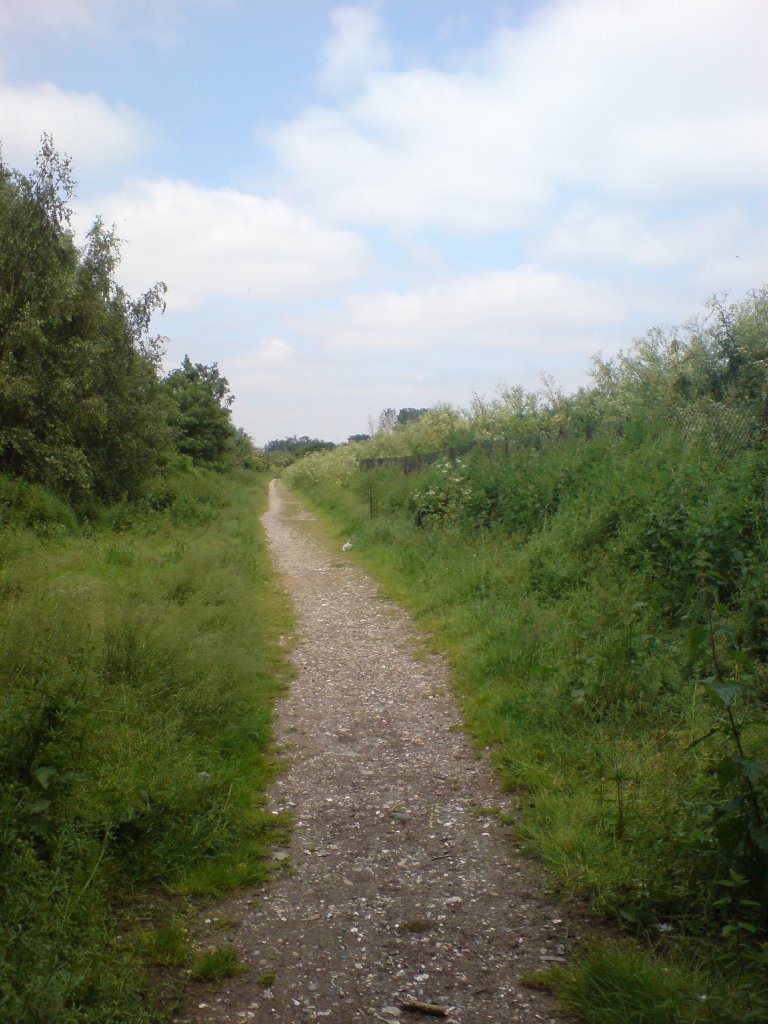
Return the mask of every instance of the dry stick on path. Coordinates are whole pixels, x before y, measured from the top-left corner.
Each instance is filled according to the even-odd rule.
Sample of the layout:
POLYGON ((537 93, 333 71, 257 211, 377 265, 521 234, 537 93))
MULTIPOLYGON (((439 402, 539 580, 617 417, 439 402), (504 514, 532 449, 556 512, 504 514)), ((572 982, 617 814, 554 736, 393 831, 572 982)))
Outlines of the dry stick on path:
POLYGON ((399 1000, 399 1006, 403 1009, 412 1010, 429 1015, 443 1017, 448 1017, 450 1012, 449 1008, 427 1003, 412 999, 403 998, 399 1000))
POLYGON ((205 936, 212 944, 235 943, 251 970, 216 989, 196 989, 184 1019, 187 1024, 236 1020, 290 1024, 314 1021, 347 1024, 375 1019, 416 1020, 417 1014, 450 1007, 451 1019, 463 1024, 568 1021, 548 994, 522 986, 519 978, 563 957, 580 924, 543 893, 535 868, 517 853, 495 813, 478 814, 478 808, 515 809, 488 765, 456 727, 459 721, 445 661, 424 654, 406 613, 380 596, 373 582, 340 551, 327 549, 313 534, 310 513, 274 482, 264 523, 275 565, 295 607, 298 637, 294 653, 297 675, 288 695, 279 702, 275 739, 285 748, 289 767, 273 785, 268 798, 273 812, 292 812, 295 825, 283 867, 264 888, 236 895, 203 916, 213 923, 234 922, 205 936))

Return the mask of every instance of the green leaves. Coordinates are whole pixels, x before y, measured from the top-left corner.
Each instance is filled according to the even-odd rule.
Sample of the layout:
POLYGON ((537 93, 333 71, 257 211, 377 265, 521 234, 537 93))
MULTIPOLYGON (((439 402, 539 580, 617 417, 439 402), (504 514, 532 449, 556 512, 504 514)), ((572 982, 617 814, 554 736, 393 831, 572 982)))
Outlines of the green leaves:
MULTIPOLYGON (((716 774, 721 784, 725 786, 743 780, 753 784, 764 777, 768 771, 768 763, 757 760, 749 760, 739 757, 727 756, 719 761, 716 766, 716 774)), ((721 806, 729 810, 738 810, 742 808, 742 797, 736 795, 732 800, 721 806)), ((744 802, 744 810, 748 813, 749 805, 744 802)), ((755 820, 759 821, 759 809, 755 814, 755 820)))
POLYGON ((743 777, 752 781, 756 782, 768 775, 768 762, 754 759, 746 759, 742 757, 733 757, 733 762, 743 777))
POLYGON ((723 707, 730 707, 736 697, 740 691, 740 687, 732 684, 711 684, 706 686, 707 691, 715 697, 716 701, 720 703, 723 707))
POLYGON ((56 774, 57 770, 55 767, 49 766, 40 766, 33 770, 33 775, 35 779, 44 790, 48 789, 52 777, 56 774))
POLYGON ((751 838, 757 847, 764 853, 768 853, 768 829, 764 826, 759 826, 753 824, 750 829, 751 838))
POLYGON ((69 204, 74 188, 69 160, 57 154, 49 136, 44 136, 36 167, 29 177, 0 165, 0 470, 75 498, 92 494, 111 499, 136 492, 141 482, 156 469, 163 450, 169 448, 159 387, 155 346, 146 337, 152 312, 162 307, 163 286, 158 286, 133 303, 113 280, 120 256, 117 235, 97 218, 82 252, 76 247, 69 225, 69 204))
POLYGON ((697 623, 691 629, 689 633, 689 663, 692 667, 701 659, 706 650, 709 638, 709 629, 704 625, 697 623))
POLYGON ((173 371, 165 378, 164 385, 171 404, 170 420, 178 449, 182 454, 189 455, 197 464, 216 465, 220 464, 234 430, 231 421, 230 407, 235 398, 229 394, 228 380, 220 374, 216 362, 209 366, 200 363, 194 364, 186 355, 181 368, 173 371))

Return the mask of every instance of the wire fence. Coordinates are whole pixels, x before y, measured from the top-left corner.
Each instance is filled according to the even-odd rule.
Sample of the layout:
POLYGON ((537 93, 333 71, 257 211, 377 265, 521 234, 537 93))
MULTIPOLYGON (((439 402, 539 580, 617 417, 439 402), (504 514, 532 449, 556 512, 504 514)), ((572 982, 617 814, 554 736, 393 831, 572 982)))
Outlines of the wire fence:
POLYGON ((437 451, 358 459, 358 468, 368 471, 381 467, 399 470, 405 474, 418 473, 441 461, 453 461, 475 453, 485 453, 488 457, 509 458, 522 449, 539 449, 576 438, 587 440, 606 435, 641 440, 657 436, 665 429, 677 430, 686 441, 704 446, 723 455, 734 455, 739 452, 764 445, 768 439, 768 398, 736 405, 717 402, 709 399, 661 414, 652 412, 643 418, 561 425, 555 428, 546 428, 509 438, 468 442, 437 451))

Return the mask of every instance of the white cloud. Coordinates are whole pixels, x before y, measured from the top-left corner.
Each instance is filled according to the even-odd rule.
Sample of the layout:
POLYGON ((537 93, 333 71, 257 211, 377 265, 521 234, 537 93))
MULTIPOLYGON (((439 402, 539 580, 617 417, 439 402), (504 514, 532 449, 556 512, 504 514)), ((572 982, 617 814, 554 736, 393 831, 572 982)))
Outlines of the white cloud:
POLYGON ((126 237, 119 277, 131 293, 139 291, 159 278, 169 285, 169 305, 176 309, 195 308, 211 297, 222 296, 298 302, 354 279, 366 268, 369 257, 366 244, 355 234, 322 224, 279 201, 228 189, 202 188, 183 181, 137 181, 125 186, 121 192, 94 200, 86 214, 100 213, 107 223, 115 223, 118 235, 126 237))
POLYGON ((65 91, 53 84, 45 82, 21 87, 15 87, 0 81, 0 135, 4 163, 24 171, 30 169, 39 148, 41 135, 46 132, 52 135, 56 149, 73 157, 77 171, 88 172, 119 164, 135 156, 147 146, 152 134, 150 127, 140 115, 123 104, 110 105, 98 95, 65 91))
POLYGON ((0 6, 0 27, 8 30, 26 27, 56 28, 69 27, 80 29, 93 29, 98 12, 112 7, 112 0, 27 0, 19 5, 11 0, 5 0, 0 6))
POLYGON ((666 271, 691 267, 704 261, 748 254, 754 243, 754 225, 744 209, 727 204, 690 213, 682 211, 663 217, 648 216, 644 213, 612 206, 577 203, 555 219, 550 231, 543 230, 534 248, 537 258, 546 263, 632 268, 666 271))
POLYGON ((522 28, 497 31, 482 50, 468 55, 459 70, 417 69, 363 75, 355 95, 333 106, 314 106, 272 134, 272 142, 295 192, 324 215, 360 224, 379 222, 408 231, 430 224, 462 230, 508 229, 528 224, 561 188, 603 193, 625 202, 650 203, 727 195, 763 187, 768 173, 768 84, 764 72, 768 8, 762 0, 582 0, 562 0, 540 8, 522 28))
POLYGON ((246 351, 233 357, 230 362, 233 368, 241 371, 266 373, 283 371, 285 368, 292 367, 298 355, 289 343, 278 337, 273 337, 261 340, 246 351))
MULTIPOLYGON (((501 380, 537 389, 541 370, 553 373, 567 388, 584 383, 590 356, 602 347, 612 349, 628 342, 627 310, 603 285, 529 266, 514 271, 453 277, 406 291, 362 291, 341 301, 333 311, 327 307, 310 313, 300 308, 285 317, 285 333, 265 336, 248 345, 248 314, 228 333, 237 337, 236 344, 219 341, 216 356, 236 395, 235 418, 260 444, 280 435, 305 434, 337 440, 367 428, 368 417, 386 407, 427 406, 443 400, 466 406, 474 392, 490 394, 501 380)), ((195 351, 195 344, 185 341, 185 350, 195 351)), ((209 305, 205 321, 216 322, 210 311, 209 305)), ((223 314, 227 300, 219 302, 223 314)))
POLYGON ((415 353, 432 350, 446 356, 450 353, 484 350, 529 353, 546 347, 546 352, 580 350, 588 340, 587 355, 595 349, 594 332, 619 321, 624 312, 615 296, 605 287, 570 275, 549 271, 533 266, 524 266, 512 271, 488 272, 452 278, 406 292, 387 291, 355 294, 347 299, 339 313, 328 313, 304 327, 318 336, 329 350, 373 354, 415 353))
POLYGON ((322 87, 333 93, 343 93, 353 88, 359 88, 371 73, 388 67, 391 61, 391 54, 380 18, 371 8, 349 6, 337 8, 331 11, 330 16, 334 31, 322 48, 319 81, 322 87))
POLYGON ((156 23, 171 18, 179 17, 192 6, 230 7, 238 0, 133 0, 129 6, 120 0, 23 0, 0 0, 0 28, 7 32, 23 30, 56 30, 94 32, 106 25, 114 18, 128 12, 135 25, 149 19, 156 23))
POLYGON ((351 432, 366 430, 368 412, 373 408, 379 409, 379 396, 372 402, 347 380, 338 381, 321 366, 303 361, 296 366, 267 373, 258 368, 240 367, 229 376, 235 383, 236 401, 233 408, 234 423, 243 426, 257 444, 263 445, 274 438, 298 435, 308 435, 336 441, 345 440, 351 432))

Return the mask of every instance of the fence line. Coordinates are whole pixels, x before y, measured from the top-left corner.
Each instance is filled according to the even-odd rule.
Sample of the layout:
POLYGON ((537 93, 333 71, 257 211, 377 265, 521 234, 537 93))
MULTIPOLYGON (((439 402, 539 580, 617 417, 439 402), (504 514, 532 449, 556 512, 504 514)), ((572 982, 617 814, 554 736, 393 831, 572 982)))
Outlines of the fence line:
POLYGON ((683 407, 661 417, 649 417, 643 420, 586 424, 579 429, 560 427, 556 430, 541 430, 532 434, 489 441, 473 441, 438 451, 406 455, 365 458, 357 460, 358 468, 367 471, 382 467, 398 469, 405 474, 417 473, 442 460, 453 462, 462 457, 478 451, 485 452, 490 459, 497 452, 508 458, 516 450, 527 448, 541 449, 547 444, 555 444, 574 438, 589 440, 598 435, 611 434, 622 438, 639 430, 644 434, 651 425, 657 432, 660 425, 676 427, 687 441, 694 442, 708 442, 711 447, 723 454, 731 454, 764 444, 768 438, 768 399, 746 405, 732 405, 706 400, 700 405, 683 407))

